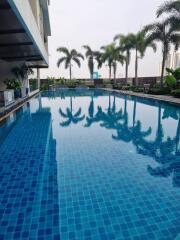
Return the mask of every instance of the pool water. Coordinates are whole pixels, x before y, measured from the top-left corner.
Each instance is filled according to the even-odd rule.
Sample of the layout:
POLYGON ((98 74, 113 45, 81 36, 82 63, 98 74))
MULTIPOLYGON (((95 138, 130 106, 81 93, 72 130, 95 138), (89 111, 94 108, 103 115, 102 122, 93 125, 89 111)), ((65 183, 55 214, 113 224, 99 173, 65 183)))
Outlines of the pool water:
POLYGON ((160 102, 137 98, 101 90, 64 90, 44 92, 33 99, 17 112, 11 115, 0 127, 0 240, 17 239, 40 239, 67 240, 71 239, 84 240, 111 240, 115 239, 120 240, 130 239, 137 240, 166 240, 177 239, 180 232, 180 108, 160 102))

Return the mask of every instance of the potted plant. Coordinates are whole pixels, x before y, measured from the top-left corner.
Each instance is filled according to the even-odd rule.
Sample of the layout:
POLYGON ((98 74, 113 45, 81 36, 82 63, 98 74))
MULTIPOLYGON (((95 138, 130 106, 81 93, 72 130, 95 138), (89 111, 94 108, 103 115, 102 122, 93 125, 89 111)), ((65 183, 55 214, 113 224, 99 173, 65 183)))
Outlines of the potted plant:
POLYGON ((18 81, 21 82, 21 97, 25 97, 23 96, 24 94, 23 92, 27 92, 26 93, 26 95, 28 94, 29 90, 29 89, 26 85, 26 87, 25 91, 24 91, 23 90, 23 83, 22 85, 23 81, 24 81, 28 80, 28 76, 33 74, 34 73, 32 69, 24 64, 20 67, 14 67, 11 71, 18 81))
POLYGON ((20 81, 16 79, 8 79, 4 82, 6 85, 7 89, 12 89, 14 90, 14 94, 15 98, 20 98, 21 96, 21 89, 22 85, 21 81, 20 81))

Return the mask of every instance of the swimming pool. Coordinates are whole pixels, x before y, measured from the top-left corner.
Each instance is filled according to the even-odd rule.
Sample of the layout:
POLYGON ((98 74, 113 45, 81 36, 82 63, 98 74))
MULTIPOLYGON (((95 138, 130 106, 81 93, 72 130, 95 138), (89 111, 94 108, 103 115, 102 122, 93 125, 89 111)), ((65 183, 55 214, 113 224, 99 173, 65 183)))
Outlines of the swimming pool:
POLYGON ((51 239, 56 240, 61 239, 65 240, 72 239, 94 240, 129 239, 137 240, 144 239, 170 240, 176 238, 180 231, 180 108, 163 103, 109 92, 101 90, 80 90, 64 90, 45 92, 33 99, 17 112, 11 115, 0 127, 0 239, 51 239))

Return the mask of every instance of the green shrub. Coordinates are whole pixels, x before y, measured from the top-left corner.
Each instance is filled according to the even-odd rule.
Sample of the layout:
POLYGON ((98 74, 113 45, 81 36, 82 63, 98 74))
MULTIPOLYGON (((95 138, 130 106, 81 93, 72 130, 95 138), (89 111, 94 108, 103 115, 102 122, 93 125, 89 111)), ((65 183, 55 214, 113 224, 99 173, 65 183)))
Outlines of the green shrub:
POLYGON ((171 68, 166 68, 167 73, 173 75, 177 81, 180 80, 180 67, 174 70, 171 68))
POLYGON ((180 89, 175 89, 177 90, 172 90, 171 93, 174 97, 180 98, 180 89))
POLYGON ((170 89, 171 87, 171 89, 175 87, 177 83, 177 82, 176 78, 172 75, 169 75, 165 77, 165 82, 170 89))
POLYGON ((135 87, 135 88, 131 90, 134 92, 143 92, 144 90, 144 88, 140 87, 135 87))
POLYGON ((30 91, 33 91, 37 89, 38 88, 37 83, 37 79, 35 78, 31 78, 30 80, 29 78, 30 91))
POLYGON ((7 89, 12 89, 16 90, 21 89, 22 85, 21 81, 20 81, 16 79, 8 79, 3 82, 6 84, 7 89))
POLYGON ((127 91, 131 90, 131 86, 127 85, 123 86, 122 85, 122 90, 127 90, 127 91))
POLYGON ((158 87, 157 88, 153 88, 149 89, 147 93, 150 94, 159 95, 170 94, 171 91, 170 90, 168 87, 161 87, 163 88, 158 87))
POLYGON ((113 85, 114 90, 115 89, 120 90, 122 89, 122 85, 117 83, 118 84, 113 85))
POLYGON ((41 88, 40 86, 41 91, 45 91, 49 90, 49 84, 47 83, 41 84, 41 88))

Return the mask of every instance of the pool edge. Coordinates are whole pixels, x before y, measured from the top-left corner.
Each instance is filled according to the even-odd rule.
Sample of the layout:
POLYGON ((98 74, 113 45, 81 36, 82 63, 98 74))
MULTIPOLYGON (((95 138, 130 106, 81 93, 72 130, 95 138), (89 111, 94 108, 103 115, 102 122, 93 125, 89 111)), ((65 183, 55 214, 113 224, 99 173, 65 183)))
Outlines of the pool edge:
POLYGON ((1 123, 7 119, 12 113, 16 111, 22 107, 31 99, 40 93, 40 90, 37 90, 33 92, 32 91, 31 95, 30 95, 26 98, 22 99, 21 101, 16 103, 13 105, 8 108, 10 109, 5 109, 4 112, 0 118, 0 123, 1 123))
POLYGON ((143 98, 151 100, 158 101, 170 104, 174 106, 180 107, 180 99, 177 98, 177 99, 170 96, 158 95, 154 95, 142 93, 137 93, 130 91, 126 91, 114 89, 106 88, 100 88, 103 90, 111 92, 116 93, 132 96, 136 97, 143 98))

